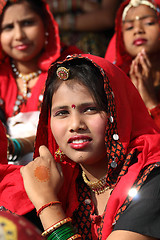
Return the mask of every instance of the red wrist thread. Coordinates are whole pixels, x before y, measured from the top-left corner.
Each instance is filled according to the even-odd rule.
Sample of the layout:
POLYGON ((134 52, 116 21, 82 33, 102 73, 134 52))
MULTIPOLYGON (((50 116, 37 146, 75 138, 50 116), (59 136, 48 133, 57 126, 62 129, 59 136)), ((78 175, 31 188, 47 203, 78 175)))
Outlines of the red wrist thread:
POLYGON ((38 210, 37 209, 37 214, 38 218, 43 209, 48 208, 46 207, 52 206, 56 204, 61 204, 61 202, 59 201, 54 201, 50 202, 44 205, 38 210))

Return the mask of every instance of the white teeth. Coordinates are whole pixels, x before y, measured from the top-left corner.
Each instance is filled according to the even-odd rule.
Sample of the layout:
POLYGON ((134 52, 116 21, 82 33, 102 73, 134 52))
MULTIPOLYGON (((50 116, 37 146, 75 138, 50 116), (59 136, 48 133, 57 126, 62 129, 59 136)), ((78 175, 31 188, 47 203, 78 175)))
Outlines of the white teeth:
POLYGON ((72 143, 78 143, 76 144, 81 143, 88 141, 85 139, 80 139, 78 140, 73 140, 72 143))

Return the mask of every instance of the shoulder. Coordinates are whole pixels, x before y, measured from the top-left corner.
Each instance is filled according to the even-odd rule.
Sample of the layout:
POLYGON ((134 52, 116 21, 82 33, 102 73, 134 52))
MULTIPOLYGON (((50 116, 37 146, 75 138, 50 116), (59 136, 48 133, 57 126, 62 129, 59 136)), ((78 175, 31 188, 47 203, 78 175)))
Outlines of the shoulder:
POLYGON ((160 238, 160 233, 159 229, 160 223, 160 203, 159 205, 160 197, 160 168, 157 168, 151 172, 146 181, 141 188, 128 207, 121 216, 114 227, 113 231, 122 230, 134 232, 144 235, 157 238, 160 238))

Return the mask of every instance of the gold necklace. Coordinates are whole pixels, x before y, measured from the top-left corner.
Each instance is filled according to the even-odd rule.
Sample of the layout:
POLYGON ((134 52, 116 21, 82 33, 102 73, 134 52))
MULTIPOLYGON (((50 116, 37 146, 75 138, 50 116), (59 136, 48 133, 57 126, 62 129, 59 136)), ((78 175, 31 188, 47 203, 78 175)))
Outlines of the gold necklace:
POLYGON ((23 81, 23 96, 26 97, 27 95, 28 82, 32 79, 39 76, 40 75, 42 71, 40 70, 38 70, 38 71, 27 74, 23 74, 18 71, 14 63, 11 64, 12 68, 12 69, 14 73, 17 77, 22 79, 23 81))
POLYGON ((106 191, 111 187, 109 185, 108 187, 107 180, 106 182, 107 178, 106 176, 105 176, 97 181, 93 182, 92 182, 88 180, 84 171, 82 171, 82 176, 84 181, 94 193, 98 194, 98 195, 106 191))

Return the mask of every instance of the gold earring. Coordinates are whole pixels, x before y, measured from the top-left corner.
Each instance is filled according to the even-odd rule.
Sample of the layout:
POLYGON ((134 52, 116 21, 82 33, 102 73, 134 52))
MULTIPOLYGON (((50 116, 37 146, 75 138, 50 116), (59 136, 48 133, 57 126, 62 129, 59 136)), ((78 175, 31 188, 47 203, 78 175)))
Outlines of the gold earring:
POLYGON ((55 152, 56 159, 57 158, 59 158, 60 162, 63 162, 63 158, 65 154, 63 152, 59 147, 55 152))

